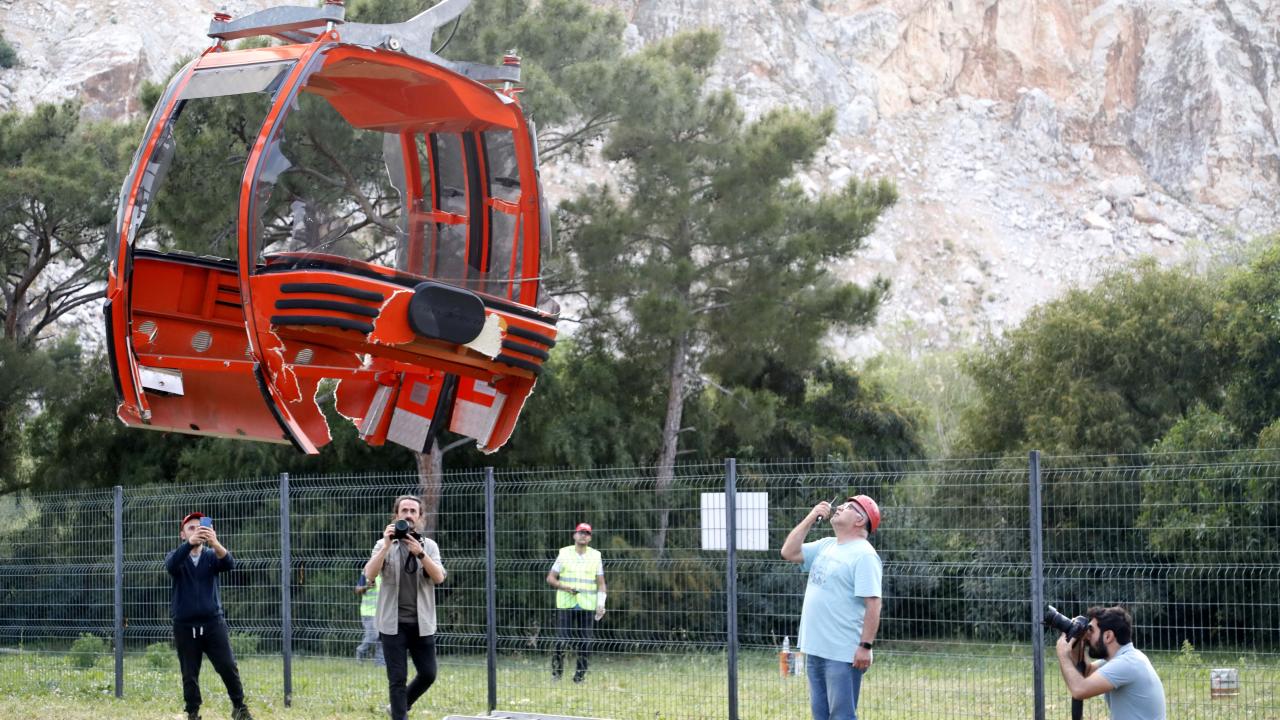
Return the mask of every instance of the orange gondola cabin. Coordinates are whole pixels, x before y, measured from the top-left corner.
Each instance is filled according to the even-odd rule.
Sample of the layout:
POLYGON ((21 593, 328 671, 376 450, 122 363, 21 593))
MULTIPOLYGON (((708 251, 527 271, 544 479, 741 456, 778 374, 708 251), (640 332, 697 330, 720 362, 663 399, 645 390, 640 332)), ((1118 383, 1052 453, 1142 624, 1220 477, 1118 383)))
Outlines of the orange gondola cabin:
POLYGON ((519 62, 511 55, 498 67, 444 60, 430 47, 434 31, 457 18, 470 0, 446 0, 407 22, 393 25, 348 24, 339 1, 317 8, 277 7, 236 19, 217 14, 210 26, 211 47, 176 74, 160 97, 120 195, 105 310, 112 372, 120 400, 118 417, 129 426, 203 435, 289 443, 310 454, 330 440, 328 424, 315 398, 322 380, 336 379, 336 408, 371 446, 393 441, 421 452, 442 429, 472 438, 487 452, 505 443, 555 341, 558 309, 542 289, 539 257, 551 231, 538 179, 536 137, 518 102, 519 62), (230 51, 227 41, 263 35, 285 43, 230 51))

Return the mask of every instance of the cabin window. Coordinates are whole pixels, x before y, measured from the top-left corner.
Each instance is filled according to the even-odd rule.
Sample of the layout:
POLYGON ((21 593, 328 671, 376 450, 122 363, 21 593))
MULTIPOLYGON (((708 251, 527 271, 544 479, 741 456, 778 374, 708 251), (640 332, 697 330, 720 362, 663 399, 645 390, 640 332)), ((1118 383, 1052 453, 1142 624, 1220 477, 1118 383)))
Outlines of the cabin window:
POLYGON ((168 252, 184 252, 233 260, 238 257, 237 228, 240 186, 245 164, 280 83, 294 64, 290 61, 235 68, 215 68, 195 71, 179 97, 175 111, 166 120, 160 138, 143 168, 133 220, 136 246, 168 252))

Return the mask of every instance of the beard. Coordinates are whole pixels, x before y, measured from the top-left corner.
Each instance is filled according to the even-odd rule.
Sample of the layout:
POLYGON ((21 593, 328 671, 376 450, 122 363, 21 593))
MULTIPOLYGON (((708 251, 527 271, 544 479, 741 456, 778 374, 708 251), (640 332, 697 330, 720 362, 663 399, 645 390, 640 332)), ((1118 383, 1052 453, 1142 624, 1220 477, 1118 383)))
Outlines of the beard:
POLYGON ((1095 643, 1086 643, 1089 656, 1095 659, 1108 659, 1109 655, 1105 643, 1100 639, 1095 643))

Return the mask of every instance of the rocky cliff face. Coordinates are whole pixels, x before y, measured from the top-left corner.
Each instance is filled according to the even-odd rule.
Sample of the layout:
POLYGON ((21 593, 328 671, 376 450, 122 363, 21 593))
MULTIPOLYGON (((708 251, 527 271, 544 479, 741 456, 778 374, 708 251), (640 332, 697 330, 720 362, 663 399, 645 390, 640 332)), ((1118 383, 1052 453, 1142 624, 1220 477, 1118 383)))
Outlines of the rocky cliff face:
MULTIPOLYGON (((781 104, 837 110, 838 133, 804 183, 815 191, 858 177, 888 176, 898 183, 903 199, 884 219, 865 251, 843 269, 853 279, 882 274, 894 280, 894 295, 872 332, 835 340, 846 353, 864 355, 886 346, 950 347, 1018 321, 1030 307, 1136 256, 1153 254, 1166 261, 1231 251, 1249 238, 1280 226, 1280 0, 597 0, 617 8, 630 21, 629 36, 637 45, 693 27, 719 28, 725 44, 713 85, 733 88, 751 116, 781 104)), ((223 7, 236 16, 276 3, 269 0, 0 0, 0 22, 24 65, 0 74, 0 104, 28 108, 34 101, 82 95, 89 115, 107 117, 135 112, 132 88, 143 78, 161 79, 179 57, 200 51, 211 12, 223 7)), ((601 174, 603 168, 548 167, 552 187, 563 193, 601 174)))

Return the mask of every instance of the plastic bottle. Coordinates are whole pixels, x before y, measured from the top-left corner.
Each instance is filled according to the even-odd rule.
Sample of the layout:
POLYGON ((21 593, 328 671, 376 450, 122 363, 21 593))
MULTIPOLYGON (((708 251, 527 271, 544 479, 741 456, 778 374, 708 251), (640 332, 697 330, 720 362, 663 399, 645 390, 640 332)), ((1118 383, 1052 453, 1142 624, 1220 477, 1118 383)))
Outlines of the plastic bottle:
POLYGON ((790 674, 791 668, 791 649, 789 636, 784 636, 784 640, 779 655, 779 663, 780 675, 784 677, 790 674))

